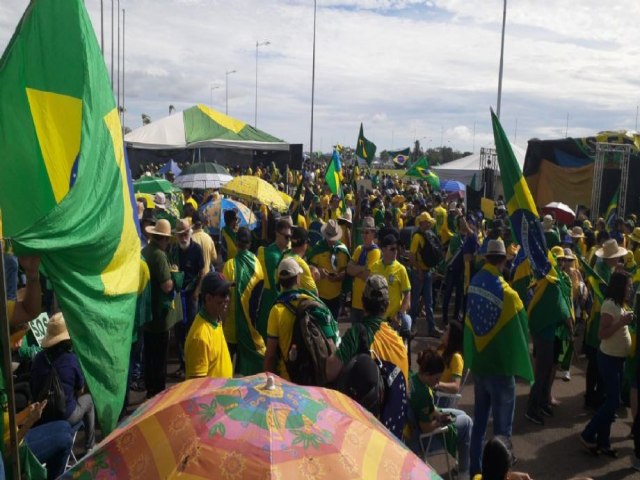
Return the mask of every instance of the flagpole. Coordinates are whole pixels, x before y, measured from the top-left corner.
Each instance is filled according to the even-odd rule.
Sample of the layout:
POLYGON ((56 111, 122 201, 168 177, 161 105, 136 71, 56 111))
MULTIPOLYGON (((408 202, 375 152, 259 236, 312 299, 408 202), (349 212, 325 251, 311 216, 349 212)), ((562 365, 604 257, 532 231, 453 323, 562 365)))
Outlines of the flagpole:
POLYGON ((120 114, 119 109, 120 111, 120 0, 117 0, 117 60, 117 103, 116 101, 118 115, 120 114))
POLYGON ((312 65, 312 81, 311 104, 311 114, 310 137, 310 161, 314 160, 313 159, 313 144, 314 122, 314 104, 315 82, 315 72, 316 50, 316 20, 317 4, 317 0, 314 0, 314 10, 313 33, 313 42, 312 65))
POLYGON ((114 7, 114 0, 111 0, 111 83, 112 89, 113 91, 114 61, 114 7))
POLYGON ((499 120, 500 116, 501 105, 502 85, 503 69, 504 47, 505 30, 506 20, 507 0, 504 0, 503 9, 503 19, 502 28, 501 45, 501 49, 499 71, 498 95, 497 102, 496 116, 499 120))
POLYGON ((8 405, 10 436, 10 451, 12 459, 14 478, 21 479, 20 468, 19 445, 17 440, 17 427, 15 405, 15 397, 13 379, 11 367, 11 354, 9 338, 9 319, 8 315, 5 278, 4 253, 4 246, 0 240, 0 338, 0 343, 2 350, 2 367, 6 381, 5 390, 7 397, 8 405))
POLYGON ((122 115, 121 126, 123 130, 123 135, 124 137, 125 119, 125 9, 122 9, 122 62, 122 115))

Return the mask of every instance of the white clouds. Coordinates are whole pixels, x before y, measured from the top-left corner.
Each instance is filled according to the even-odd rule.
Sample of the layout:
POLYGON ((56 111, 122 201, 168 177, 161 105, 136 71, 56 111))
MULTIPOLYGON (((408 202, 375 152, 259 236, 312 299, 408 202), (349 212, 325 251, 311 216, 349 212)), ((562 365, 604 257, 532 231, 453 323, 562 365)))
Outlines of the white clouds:
MULTIPOLYGON (((433 146, 449 141, 454 149, 469 150, 492 142, 488 108, 496 103, 502 0, 318 0, 315 133, 325 149, 335 142, 354 145, 361 120, 367 137, 378 144, 379 149, 408 146, 416 137, 433 146)), ((120 0, 127 13, 127 125, 137 127, 142 111, 157 119, 167 114, 169 103, 181 109, 196 103, 211 103, 211 84, 223 86, 213 91, 213 106, 225 111, 225 71, 238 70, 229 77, 229 113, 253 124, 255 93, 255 40, 272 42, 259 50, 259 128, 292 142, 309 142, 313 0, 248 0, 233 2, 221 0, 120 0)), ((635 66, 640 38, 635 22, 640 15, 640 2, 624 0, 613 6, 597 0, 511 0, 507 16, 502 116, 506 131, 524 145, 527 138, 564 136, 567 112, 570 116, 569 135, 613 128, 633 128, 639 88, 635 66)), ((18 0, 0 5, 0 49, 4 48, 28 1, 18 0)), ((110 2, 105 2, 105 60, 110 61, 110 2)), ((98 0, 86 0, 98 38, 100 33, 98 0)))

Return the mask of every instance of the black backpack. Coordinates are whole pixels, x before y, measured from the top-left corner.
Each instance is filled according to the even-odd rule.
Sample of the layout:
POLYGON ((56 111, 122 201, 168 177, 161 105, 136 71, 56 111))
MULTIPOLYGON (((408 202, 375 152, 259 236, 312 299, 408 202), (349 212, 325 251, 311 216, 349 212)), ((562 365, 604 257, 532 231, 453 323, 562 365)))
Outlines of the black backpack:
POLYGON ((289 352, 281 352, 291 381, 299 385, 316 386, 327 386, 326 373, 326 360, 335 350, 335 345, 325 335, 320 326, 322 322, 326 322, 327 307, 314 299, 301 298, 296 309, 290 302, 282 302, 295 316, 295 321, 293 327, 292 338, 289 352))
POLYGON ((47 404, 43 411, 39 423, 42 424, 58 420, 64 420, 66 411, 66 396, 57 372, 51 360, 46 353, 43 353, 45 359, 50 367, 50 371, 36 399, 39 403, 47 399, 47 404))
POLYGON ((358 354, 353 357, 343 369, 338 380, 338 390, 356 401, 375 416, 392 433, 399 439, 402 439, 408 410, 408 400, 405 377, 401 369, 392 363, 385 360, 381 360, 374 351, 370 350, 366 327, 361 323, 357 323, 352 327, 357 329, 359 340, 358 354))
POLYGON ((425 232, 418 230, 415 233, 422 235, 425 241, 423 246, 419 253, 423 261, 428 268, 436 268, 444 259, 444 250, 439 238, 435 233, 429 230, 425 232))

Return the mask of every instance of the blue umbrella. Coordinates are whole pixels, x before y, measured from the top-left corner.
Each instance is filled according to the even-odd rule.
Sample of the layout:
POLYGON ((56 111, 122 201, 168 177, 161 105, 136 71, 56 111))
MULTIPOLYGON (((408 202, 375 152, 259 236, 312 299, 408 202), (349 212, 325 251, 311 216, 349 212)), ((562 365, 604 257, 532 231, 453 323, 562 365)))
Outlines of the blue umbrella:
POLYGON ((449 193, 461 192, 465 192, 466 188, 464 184, 458 181, 448 180, 440 183, 440 190, 449 193))
POLYGON ((177 163, 172 159, 171 159, 166 163, 158 170, 158 174, 165 175, 168 173, 172 173, 175 177, 179 176, 182 170, 179 168, 177 163))
POLYGON ((208 228, 210 232, 216 234, 225 226, 224 217, 224 211, 229 210, 236 210, 240 221, 240 226, 246 226, 250 229, 254 229, 258 221, 256 217, 247 206, 237 201, 224 198, 215 201, 211 200, 200 206, 199 211, 201 217, 203 221, 203 225, 208 228))

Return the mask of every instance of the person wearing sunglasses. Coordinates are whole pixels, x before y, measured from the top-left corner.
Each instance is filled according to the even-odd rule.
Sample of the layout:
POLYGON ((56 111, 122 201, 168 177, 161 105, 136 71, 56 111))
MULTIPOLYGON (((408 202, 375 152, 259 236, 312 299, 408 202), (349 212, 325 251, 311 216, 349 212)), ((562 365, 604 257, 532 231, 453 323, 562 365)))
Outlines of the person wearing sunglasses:
POLYGON ((285 254, 290 249, 291 231, 292 223, 290 217, 283 217, 276 222, 275 231, 275 241, 266 247, 262 246, 258 249, 257 255, 264 273, 264 282, 258 319, 256 327, 261 336, 265 339, 267 338, 267 326, 269 313, 279 293, 278 283, 276 274, 278 266, 285 254))

